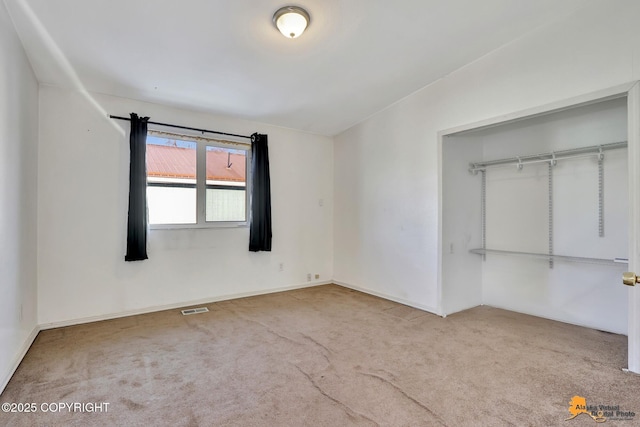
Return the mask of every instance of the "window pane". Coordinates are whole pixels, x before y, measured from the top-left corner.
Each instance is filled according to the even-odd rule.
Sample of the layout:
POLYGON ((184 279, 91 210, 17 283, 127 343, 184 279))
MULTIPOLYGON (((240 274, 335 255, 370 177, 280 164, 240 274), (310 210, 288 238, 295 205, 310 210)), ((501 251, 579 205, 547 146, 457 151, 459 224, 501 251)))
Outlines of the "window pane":
POLYGON ((147 198, 150 224, 196 224, 196 176, 197 160, 196 142, 191 142, 148 135, 147 140, 147 198))
POLYGON ((206 221, 235 221, 242 222, 246 221, 246 164, 247 152, 243 150, 206 146, 206 182, 207 186, 206 195, 206 221))

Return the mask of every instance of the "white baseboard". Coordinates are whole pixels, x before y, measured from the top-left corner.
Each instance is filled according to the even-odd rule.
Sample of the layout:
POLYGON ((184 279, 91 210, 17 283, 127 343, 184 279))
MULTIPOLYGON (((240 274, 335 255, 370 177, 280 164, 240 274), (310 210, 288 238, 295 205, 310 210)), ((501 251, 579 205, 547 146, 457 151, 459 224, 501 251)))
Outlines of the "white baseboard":
POLYGON ((354 285, 344 282, 337 280, 333 280, 333 283, 354 290, 365 293, 405 305, 428 312, 436 315, 441 316, 441 314, 437 308, 432 307, 413 302, 405 299, 393 296, 383 293, 371 290, 360 286, 354 285))
POLYGON ((21 347, 19 352, 13 360, 8 372, 4 376, 0 385, 0 394, 3 392, 10 380, 22 361, 27 352, 33 343, 35 339, 40 331, 40 327, 36 325, 28 336, 23 343, 21 347))
POLYGON ((449 312, 442 312, 442 317, 445 317, 474 308, 480 306, 485 305, 483 304, 470 304, 472 305, 468 305, 461 307, 449 312))
POLYGON ((125 317, 149 313, 166 310, 174 309, 235 299, 268 294, 329 284, 334 283, 331 281, 313 281, 306 283, 265 290, 223 295, 219 296, 181 302, 166 305, 152 306, 139 309, 88 317, 72 319, 56 322, 44 323, 39 325, 40 330, 45 330, 88 323, 125 317))

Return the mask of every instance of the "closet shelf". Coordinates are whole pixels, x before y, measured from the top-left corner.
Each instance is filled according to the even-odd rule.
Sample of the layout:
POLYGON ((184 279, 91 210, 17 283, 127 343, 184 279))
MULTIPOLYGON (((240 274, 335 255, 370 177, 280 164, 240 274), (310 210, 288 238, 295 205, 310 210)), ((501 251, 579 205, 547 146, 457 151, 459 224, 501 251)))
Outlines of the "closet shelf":
POLYGON ((561 255, 524 252, 489 249, 478 248, 469 250, 470 253, 481 255, 491 254, 519 256, 548 260, 548 261, 557 260, 572 262, 606 265, 611 265, 628 264, 628 259, 624 258, 605 259, 599 258, 580 257, 561 255))

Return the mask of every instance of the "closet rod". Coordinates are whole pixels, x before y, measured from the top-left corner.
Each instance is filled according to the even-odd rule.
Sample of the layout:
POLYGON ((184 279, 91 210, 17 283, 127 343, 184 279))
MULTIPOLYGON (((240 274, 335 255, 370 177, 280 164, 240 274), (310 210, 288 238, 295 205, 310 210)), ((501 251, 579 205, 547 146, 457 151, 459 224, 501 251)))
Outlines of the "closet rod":
POLYGON ((475 173, 493 166, 501 166, 510 164, 521 165, 531 163, 546 162, 556 160, 574 158, 597 155, 603 151, 623 148, 627 147, 627 141, 616 142, 593 146, 562 150, 545 153, 508 158, 489 161, 470 163, 469 172, 475 173))

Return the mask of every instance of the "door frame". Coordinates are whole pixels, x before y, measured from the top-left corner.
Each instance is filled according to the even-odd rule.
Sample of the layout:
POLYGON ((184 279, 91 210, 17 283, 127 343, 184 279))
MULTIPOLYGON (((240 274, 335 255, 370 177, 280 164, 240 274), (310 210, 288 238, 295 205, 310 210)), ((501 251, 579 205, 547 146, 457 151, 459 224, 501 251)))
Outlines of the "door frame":
MULTIPOLYGON (((512 113, 439 131, 438 136, 438 202, 439 209, 437 286, 438 304, 437 311, 440 315, 447 316, 443 311, 442 269, 443 255, 443 226, 443 146, 445 137, 502 125, 608 100, 626 97, 628 124, 627 134, 628 146, 628 194, 629 202, 628 231, 629 271, 634 271, 640 274, 640 81, 633 81, 628 83, 587 94, 512 113)), ((628 370, 635 373, 640 373, 640 285, 628 288, 628 370)), ((623 286, 620 280, 617 285, 623 286)))

